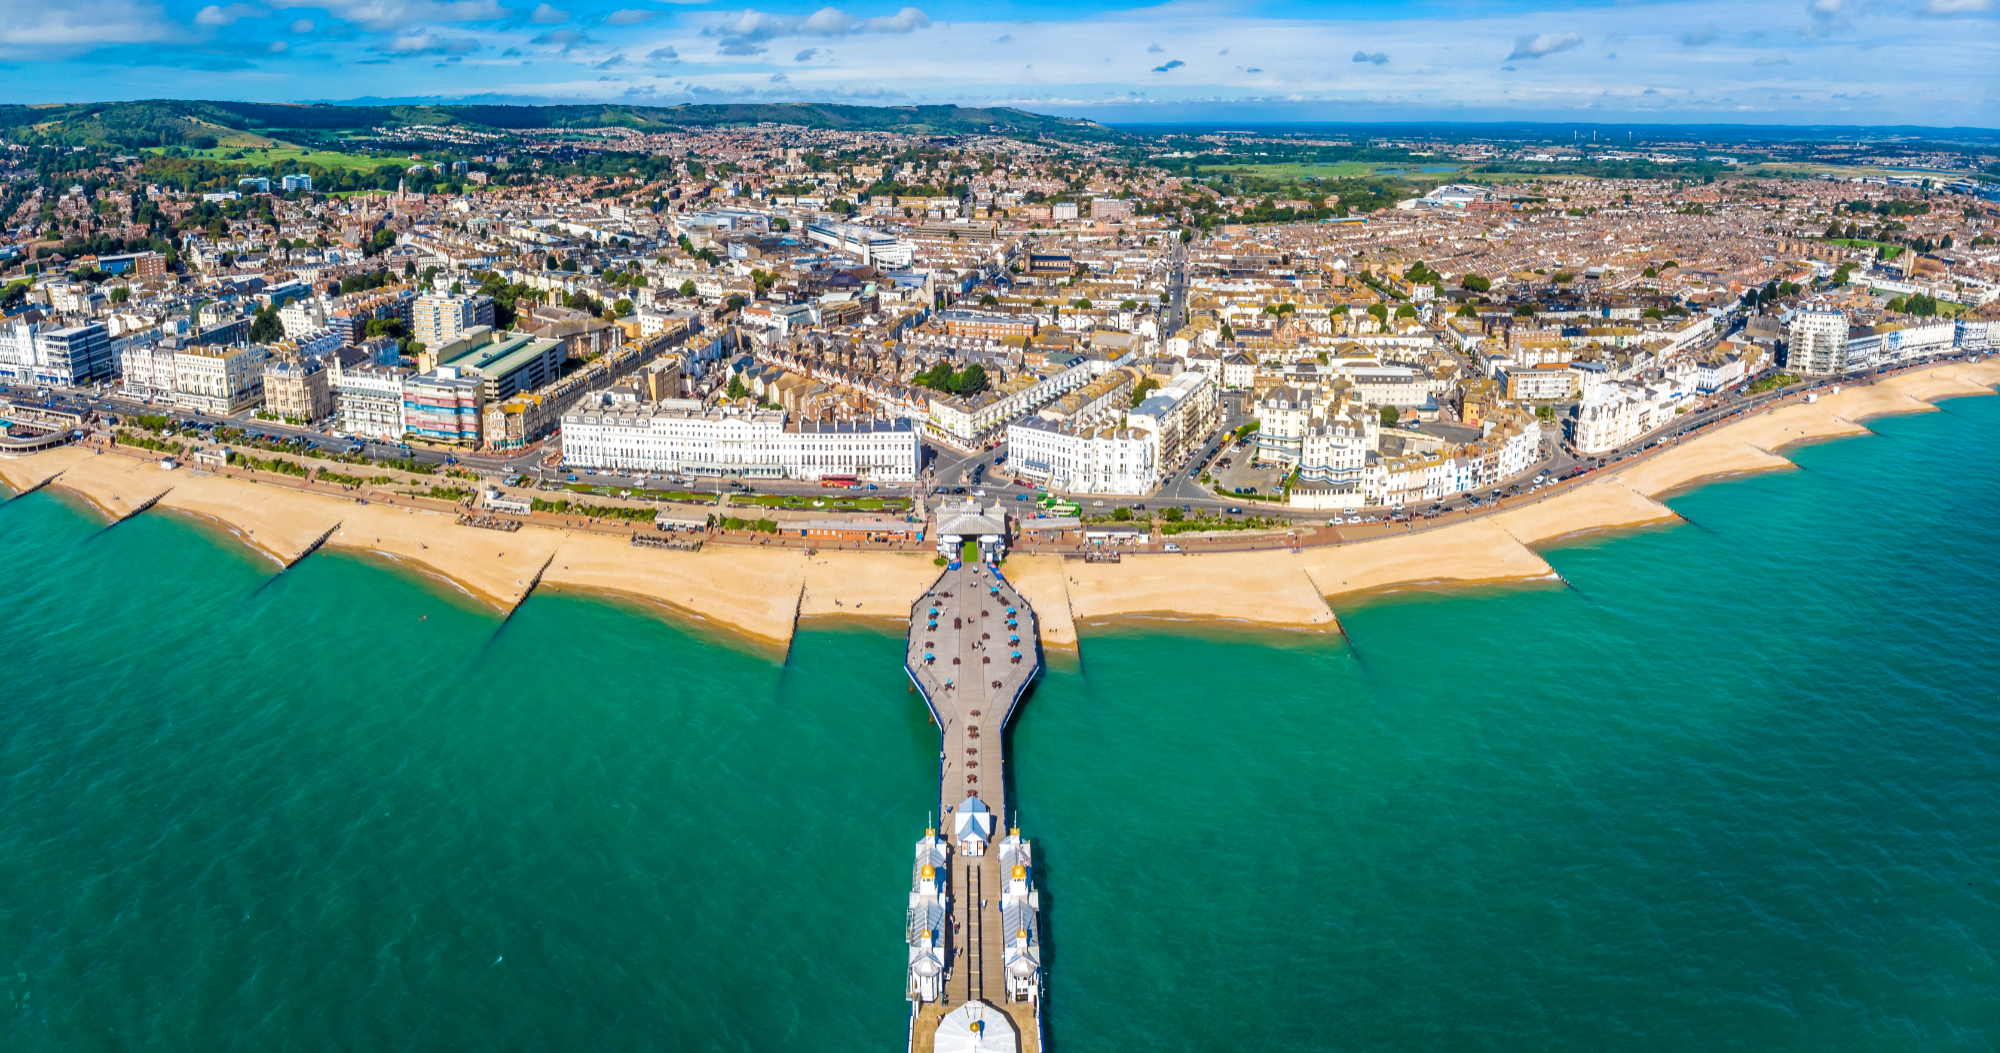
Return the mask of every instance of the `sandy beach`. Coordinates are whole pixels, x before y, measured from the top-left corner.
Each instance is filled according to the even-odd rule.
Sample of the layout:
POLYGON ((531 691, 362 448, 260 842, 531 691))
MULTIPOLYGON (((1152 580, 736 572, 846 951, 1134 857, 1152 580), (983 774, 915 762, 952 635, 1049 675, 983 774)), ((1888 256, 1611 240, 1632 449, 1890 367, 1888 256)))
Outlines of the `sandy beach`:
MULTIPOLYGON (((1888 414, 1935 411, 1930 399, 1992 393, 2000 378, 2000 358, 1974 364, 1948 363, 1840 390, 1813 403, 1795 402, 1726 425, 1549 497, 1488 515, 1401 535, 1292 550, 1130 556, 1116 564, 1029 555, 1010 557, 1004 570, 1038 611, 1045 647, 1075 648, 1080 623, 1140 615, 1227 619, 1278 627, 1333 629, 1329 598, 1416 586, 1547 580, 1555 573, 1532 547, 1586 532, 1637 528, 1679 520, 1659 498, 1713 478, 1791 467, 1778 451, 1793 444, 1867 433, 1863 419, 1888 414)), ((0 479, 17 492, 44 483, 81 496, 114 522, 158 499, 154 507, 211 519, 285 567, 317 545, 378 553, 448 581, 500 611, 512 610, 535 586, 621 594, 729 628, 783 648, 801 617, 834 616, 901 620, 938 572, 928 555, 711 545, 698 552, 634 548, 618 536, 533 525, 509 533, 459 526, 450 513, 296 489, 185 469, 166 473, 151 460, 69 447, 0 462, 0 479)))

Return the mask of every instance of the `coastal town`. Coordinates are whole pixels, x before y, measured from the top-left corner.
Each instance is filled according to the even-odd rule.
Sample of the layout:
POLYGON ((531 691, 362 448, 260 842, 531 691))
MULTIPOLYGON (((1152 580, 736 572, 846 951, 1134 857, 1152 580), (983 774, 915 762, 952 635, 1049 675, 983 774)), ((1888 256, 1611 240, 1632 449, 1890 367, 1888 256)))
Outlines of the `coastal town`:
POLYGON ((1080 122, 938 131, 734 119, 665 128, 644 125, 392 123, 295 143, 240 132, 137 147, 12 130, 0 156, 0 484, 8 501, 46 489, 82 500, 108 530, 151 513, 181 513, 269 562, 269 585, 324 549, 384 560, 505 626, 537 590, 598 594, 733 634, 792 668, 793 639, 807 619, 871 619, 903 635, 902 672, 875 718, 937 735, 937 785, 901 808, 915 842, 875 901, 879 957, 903 975, 909 1053, 1040 1053, 1054 943, 1041 860, 1062 861, 1062 828, 1020 811, 1009 730, 1057 651, 1079 666, 1081 631, 1115 619, 1217 619, 1337 641, 1359 658, 1336 600, 1471 584, 1578 590, 1543 554, 1577 535, 1687 523, 1665 499, 1705 480, 1792 467, 1782 451, 2000 385, 2000 157, 1927 143, 1704 143, 1220 132, 1135 135, 1080 122), (900 938, 891 923, 909 864, 900 938))
MULTIPOLYGON (((1363 194, 1278 197, 1254 176, 1080 142, 831 130, 769 123, 661 134, 602 127, 555 137, 410 142, 393 191, 327 191, 328 170, 185 160, 182 150, 110 157, 46 180, 44 149, 12 142, 0 379, 18 401, 87 407, 126 440, 238 457, 259 450, 474 473, 502 506, 551 489, 655 506, 665 526, 690 522, 686 504, 780 494, 820 521, 842 511, 908 522, 943 496, 992 496, 1020 519, 1134 525, 1096 531, 1095 546, 1240 531, 1283 534, 1294 522, 1395 523, 1528 492, 1587 472, 1758 394, 1987 349, 2000 307, 1993 187, 1965 177, 1553 179, 1370 185, 1363 194), (624 174, 560 173, 585 147, 591 156, 644 160, 624 174), (838 488, 877 492, 871 501, 797 500, 838 488)), ((1377 143, 1443 159, 1479 159, 1494 148, 1377 143)), ((1233 156, 1280 143, 1212 135, 1194 145, 1233 156)), ((1319 179, 1293 179, 1283 192, 1320 194, 1319 179)))

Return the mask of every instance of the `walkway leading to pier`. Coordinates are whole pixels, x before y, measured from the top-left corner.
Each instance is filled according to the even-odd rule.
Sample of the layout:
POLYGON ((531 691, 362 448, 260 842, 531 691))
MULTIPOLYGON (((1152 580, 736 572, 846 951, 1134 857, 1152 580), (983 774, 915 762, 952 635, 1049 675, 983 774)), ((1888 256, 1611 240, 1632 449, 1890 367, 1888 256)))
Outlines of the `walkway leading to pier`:
POLYGON ((941 730, 939 830, 948 841, 949 928, 945 940, 947 976, 940 1002, 919 1004, 913 1019, 912 1049, 917 1053, 933 1050, 939 1019, 968 1002, 982 1001, 1006 1015, 1020 1039, 1019 1053, 1040 1053, 1039 1002, 1009 994, 1009 944, 1026 930, 1039 954, 1039 920, 1016 904, 1003 902, 1015 865, 1031 866, 1029 849, 1009 843, 1011 821, 1005 776, 1004 731, 1040 667, 1039 628, 1034 612, 999 571, 977 563, 948 568, 913 607, 906 660, 909 673, 941 730))

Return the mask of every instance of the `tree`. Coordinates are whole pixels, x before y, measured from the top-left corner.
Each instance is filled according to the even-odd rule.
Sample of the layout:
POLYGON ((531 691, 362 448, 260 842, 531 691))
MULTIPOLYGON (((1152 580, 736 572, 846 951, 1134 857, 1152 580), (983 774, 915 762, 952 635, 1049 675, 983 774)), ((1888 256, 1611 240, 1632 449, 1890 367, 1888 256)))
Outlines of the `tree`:
POLYGON ((1171 298, 1170 293, 1162 291, 1159 295, 1159 301, 1163 304, 1167 304, 1171 302, 1171 298))
POLYGON ((679 288, 680 295, 684 297, 693 297, 697 295, 697 289, 695 283, 690 279, 684 281, 679 288))
POLYGON ((983 306, 997 306, 1000 302, 996 295, 990 294, 982 295, 979 302, 983 306))
POLYGON ((1126 312, 1136 311, 1139 306, 1137 300, 1127 299, 1120 303, 1119 310, 1126 312))
POLYGON ((1073 301, 1073 306, 1079 309, 1085 310, 1089 310, 1093 308, 1092 301, 1086 298, 1079 298, 1073 301))
POLYGON ((1386 305, 1379 303, 1369 305, 1366 309, 1366 313, 1373 317, 1379 322, 1387 323, 1388 315, 1388 311, 1386 305))
POLYGON ((113 304, 122 304, 128 301, 130 296, 130 288, 127 286, 119 286, 113 288, 110 293, 110 299, 113 304))
POLYGON ((1165 521, 1172 522, 1181 522, 1184 518, 1181 508, 1170 506, 1162 512, 1162 517, 1165 521))
POLYGON ((1459 307, 1455 313, 1455 317, 1467 319, 1475 319, 1478 317, 1477 312, 1472 305, 1468 304, 1459 307))
POLYGON ((1114 509, 1112 513, 1112 518, 1117 521, 1129 521, 1132 517, 1132 511, 1127 507, 1121 506, 1114 509))
POLYGON ((1380 417, 1381 423, 1385 426, 1393 426, 1397 424, 1400 416, 1399 412, 1395 406, 1383 406, 1380 412, 1380 417))
POLYGON ((732 376, 726 390, 727 397, 733 400, 746 397, 748 393, 740 374, 732 376))
POLYGON ((621 298, 612 305, 612 311, 615 316, 624 316, 633 313, 634 306, 631 300, 621 298))
POLYGON ((1513 312, 1513 316, 1519 318, 1532 318, 1535 312, 1533 306, 1528 304, 1521 304, 1516 306, 1513 312))
POLYGON ((285 332, 275 308, 266 307, 257 311, 253 318, 248 338, 252 343, 269 344, 283 339, 285 332))
POLYGON ((1469 291, 1483 293, 1490 291, 1491 283, 1489 279, 1477 274, 1467 273, 1460 278, 1460 286, 1469 291))
POLYGON ((1411 305, 1406 303, 1398 306, 1395 315, 1398 319, 1407 318, 1413 318, 1417 317, 1417 310, 1411 305))

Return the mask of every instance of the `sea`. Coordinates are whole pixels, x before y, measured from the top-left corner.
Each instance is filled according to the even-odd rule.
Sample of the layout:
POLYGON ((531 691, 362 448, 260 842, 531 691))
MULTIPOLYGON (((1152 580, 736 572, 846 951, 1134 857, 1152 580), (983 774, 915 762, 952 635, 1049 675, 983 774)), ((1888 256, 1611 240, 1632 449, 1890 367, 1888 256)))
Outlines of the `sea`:
MULTIPOLYGON (((1340 631, 1299 633, 1169 619, 1086 626, 1081 651, 1055 654, 1012 730, 1014 804, 1037 849, 1048 936, 1047 1041, 1055 1051, 1989 1051, 2000 1042, 2000 398, 1965 398, 1930 414, 1873 420, 1873 434, 1793 450, 1799 469, 1716 482, 1667 499, 1684 523, 1567 543, 1545 553, 1563 580, 1507 587, 1416 590, 1339 603, 1340 631)), ((57 491, 0 505, 0 1051, 893 1051, 906 1041, 902 933, 911 852, 934 802, 936 735, 900 669, 900 637, 888 627, 809 622, 786 651, 600 596, 541 591, 507 618, 372 557, 323 550, 284 572, 205 522, 154 511, 115 526, 57 491)))

